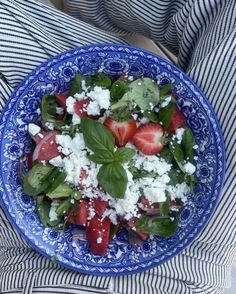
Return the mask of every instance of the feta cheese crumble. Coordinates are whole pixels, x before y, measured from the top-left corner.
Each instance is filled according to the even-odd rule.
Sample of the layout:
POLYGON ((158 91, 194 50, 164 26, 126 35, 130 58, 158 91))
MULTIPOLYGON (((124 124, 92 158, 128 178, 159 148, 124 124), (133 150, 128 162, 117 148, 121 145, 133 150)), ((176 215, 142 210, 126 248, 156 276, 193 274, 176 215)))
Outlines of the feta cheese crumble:
POLYGON ((191 175, 195 173, 196 169, 196 168, 192 163, 188 162, 184 164, 184 168, 186 172, 187 173, 191 175))
POLYGON ((36 136, 41 130, 41 128, 35 124, 34 123, 30 123, 28 126, 28 130, 29 132, 32 136, 36 136))
POLYGON ((58 200, 53 200, 51 203, 51 205, 49 213, 49 220, 52 222, 58 220, 58 216, 56 212, 56 210, 58 207, 60 203, 58 200))

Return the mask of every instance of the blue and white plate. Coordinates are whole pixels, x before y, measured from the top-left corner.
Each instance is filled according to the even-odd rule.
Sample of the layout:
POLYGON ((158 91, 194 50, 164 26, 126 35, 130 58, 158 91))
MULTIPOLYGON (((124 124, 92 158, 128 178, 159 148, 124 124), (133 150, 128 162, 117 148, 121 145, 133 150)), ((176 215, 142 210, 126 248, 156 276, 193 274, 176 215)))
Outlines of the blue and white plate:
POLYGON ((93 45, 77 48, 63 53, 49 60, 38 67, 25 79, 11 97, 1 117, 0 124, 1 141, 0 146, 0 164, 1 168, 0 181, 0 200, 4 210, 19 233, 38 251, 48 257, 54 256, 59 264, 80 272, 98 275, 119 275, 130 274, 143 271, 161 264, 182 251, 194 240, 206 225, 211 217, 219 200, 224 178, 225 166, 224 144, 218 122, 210 104, 196 85, 184 73, 164 59, 152 53, 132 47, 119 45, 93 45), (195 137, 198 146, 196 150, 197 162, 197 182, 194 194, 190 194, 179 220, 180 225, 176 233, 172 236, 167 238, 155 237, 139 246, 130 245, 127 241, 127 234, 123 232, 118 234, 109 246, 106 256, 102 257, 91 254, 86 241, 73 241, 70 227, 64 234, 45 227, 40 223, 37 213, 34 199, 23 193, 21 184, 22 164, 23 172, 27 172, 27 162, 24 155, 30 152, 30 138, 27 132, 27 125, 31 122, 40 122, 38 110, 42 94, 67 90, 76 72, 89 75, 99 70, 113 77, 117 77, 126 72, 135 77, 145 76, 157 80, 160 84, 175 83, 174 90, 177 94, 179 104, 195 137))

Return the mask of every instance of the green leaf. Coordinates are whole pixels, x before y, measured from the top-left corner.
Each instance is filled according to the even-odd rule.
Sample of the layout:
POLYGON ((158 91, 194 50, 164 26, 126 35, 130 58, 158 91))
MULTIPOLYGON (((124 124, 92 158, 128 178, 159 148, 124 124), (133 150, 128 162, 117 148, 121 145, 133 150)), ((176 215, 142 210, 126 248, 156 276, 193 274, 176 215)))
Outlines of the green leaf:
POLYGON ((103 150, 96 150, 96 153, 93 154, 88 156, 88 159, 98 164, 103 164, 110 163, 114 161, 114 154, 108 150, 108 151, 101 149, 103 150))
POLYGON ((176 219, 172 220, 168 217, 162 218, 164 217, 157 217, 153 218, 146 215, 142 215, 139 219, 137 224, 136 227, 139 231, 151 234, 158 235, 164 237, 168 237, 174 234, 177 229, 178 225, 178 223, 176 219))
POLYGON ((170 210, 169 197, 167 197, 166 201, 161 203, 160 204, 160 211, 163 216, 168 216, 170 210))
POLYGON ((37 198, 37 208, 39 216, 41 223, 45 226, 47 226, 49 221, 49 213, 51 205, 51 202, 44 199, 44 196, 40 196, 38 197, 37 198))
POLYGON ((126 172, 122 165, 119 163, 109 163, 111 164, 106 164, 101 166, 97 175, 97 178, 99 183, 102 188, 113 197, 118 198, 122 198, 124 197, 127 186, 128 180, 126 172))
POLYGON ((61 172, 58 168, 54 168, 49 178, 48 179, 49 183, 50 181, 50 189, 48 190, 49 194, 50 192, 55 190, 60 184, 64 182, 67 175, 65 172, 61 172))
POLYGON ((194 161, 194 152, 193 147, 195 144, 195 140, 193 135, 191 131, 188 127, 183 128, 185 129, 182 140, 182 146, 184 151, 185 157, 186 160, 187 158, 189 162, 193 163, 194 161))
POLYGON ((136 152, 135 150, 131 148, 121 147, 122 148, 118 148, 115 153, 114 156, 115 161, 117 161, 121 163, 125 163, 129 161, 135 156, 136 152))
POLYGON ((69 96, 72 96, 76 94, 77 93, 82 93, 83 89, 82 91, 82 82, 83 80, 86 81, 86 77, 80 74, 76 74, 72 82, 71 86, 69 90, 69 96))
POLYGON ((169 148, 175 160, 181 171, 185 172, 184 165, 184 153, 182 148, 180 144, 178 144, 176 140, 172 140, 169 145, 169 148))
POLYGON ((86 146, 94 152, 103 150, 104 151, 109 151, 113 153, 114 151, 115 144, 115 140, 112 134, 104 125, 97 121, 87 118, 81 118, 81 128, 86 146))
POLYGON ((149 111, 145 110, 142 115, 144 115, 142 116, 148 119, 152 122, 156 123, 159 122, 159 119, 157 114, 151 111, 149 111))
POLYGON ((170 83, 163 85, 160 89, 160 97, 164 96, 168 94, 169 94, 169 93, 172 89, 174 86, 174 84, 170 83))
POLYGON ((122 98, 122 97, 128 90, 128 89, 130 82, 125 80, 117 80, 112 84, 110 93, 112 100, 117 101, 122 98))
POLYGON ((56 214, 59 216, 63 216, 68 210, 71 205, 71 199, 69 199, 71 198, 67 199, 63 201, 61 201, 61 202, 57 208, 56 210, 56 214))
POLYGON ((82 195, 80 191, 72 191, 71 196, 73 199, 78 200, 82 198, 82 195))
POLYGON ((166 162, 171 163, 173 160, 173 156, 170 150, 166 147, 165 146, 159 154, 159 156, 165 160, 166 162))
POLYGON ((59 198, 69 197, 72 191, 71 187, 67 184, 65 183, 61 183, 54 189, 51 188, 49 192, 46 193, 46 194, 50 199, 59 198))
POLYGON ((167 130, 171 121, 172 116, 175 108, 176 108, 176 104, 172 102, 171 102, 165 107, 160 109, 159 114, 158 112, 159 121, 163 122, 162 123, 163 128, 166 130, 167 130))
POLYGON ((149 78, 140 78, 130 83, 129 88, 129 89, 118 102, 112 105, 111 108, 112 111, 118 108, 128 106, 132 104, 136 104, 143 110, 149 110, 153 108, 151 107, 157 105, 160 99, 159 93, 159 89, 158 85, 149 78))
POLYGON ((107 88, 109 89, 111 85, 111 83, 112 83, 110 78, 101 72, 97 72, 91 76, 89 80, 89 83, 95 86, 99 86, 103 88, 107 88))
POLYGON ((55 120, 56 113, 56 109, 57 105, 56 100, 54 95, 44 94, 46 95, 43 95, 41 103, 41 116, 44 123, 49 122, 54 122, 55 120))
POLYGON ((25 193, 32 196, 36 196, 44 192, 49 188, 50 184, 48 180, 49 177, 54 168, 55 167, 49 166, 51 165, 35 164, 25 177, 23 183, 23 188, 25 193))
POLYGON ((139 170, 135 167, 131 166, 129 169, 129 170, 132 174, 133 175, 133 179, 136 179, 148 177, 152 177, 152 178, 156 177, 156 173, 152 172, 141 171, 139 170))
POLYGON ((169 178, 170 176, 170 180, 168 184, 173 185, 174 185, 184 182, 185 180, 184 175, 185 177, 184 173, 183 173, 179 171, 179 172, 175 169, 170 170, 168 173, 169 178))

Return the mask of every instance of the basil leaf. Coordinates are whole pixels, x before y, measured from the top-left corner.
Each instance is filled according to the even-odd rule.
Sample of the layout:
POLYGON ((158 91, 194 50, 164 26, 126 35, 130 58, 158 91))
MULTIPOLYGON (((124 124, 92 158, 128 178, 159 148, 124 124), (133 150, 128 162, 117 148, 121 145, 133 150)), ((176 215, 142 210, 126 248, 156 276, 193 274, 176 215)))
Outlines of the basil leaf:
POLYGON ((114 156, 112 152, 103 150, 96 150, 96 153, 93 154, 88 156, 88 159, 98 164, 103 164, 110 163, 114 161, 114 156))
POLYGON ((175 141, 177 140, 172 140, 169 145, 169 148, 175 160, 181 171, 183 171, 185 174, 184 163, 184 153, 181 147, 182 146, 175 141))
POLYGON ((86 77, 80 74, 76 74, 69 89, 69 96, 72 96, 76 94, 77 93, 82 93, 83 89, 82 91, 82 82, 83 80, 86 81, 86 77))
POLYGON ((159 122, 159 119, 157 114, 153 112, 145 110, 142 115, 144 115, 142 116, 148 119, 152 122, 157 123, 155 122, 159 122))
POLYGON ((112 83, 110 78, 101 72, 97 72, 91 76, 89 80, 89 83, 95 86, 99 86, 103 88, 110 88, 111 84, 112 83))
POLYGON ((157 235, 164 237, 168 237, 172 235, 177 230, 178 224, 177 220, 175 218, 173 221, 168 217, 164 217, 166 218, 160 217, 152 218, 145 215, 143 215, 139 218, 137 226, 136 224, 136 229, 142 232, 157 235))
POLYGON ((114 155, 114 159, 117 161, 121 163, 125 163, 129 161, 135 156, 136 152, 135 150, 131 148, 122 147, 117 149, 114 155))
POLYGON ((44 199, 44 196, 40 196, 38 197, 37 198, 37 207, 38 213, 41 223, 45 226, 47 226, 49 221, 49 215, 51 204, 51 202, 44 199))
POLYGON ((131 104, 136 104, 143 110, 147 110, 153 108, 151 107, 157 105, 160 99, 159 94, 159 89, 158 85, 149 78, 140 78, 130 83, 129 88, 129 89, 123 96, 119 101, 111 106, 111 110, 114 110, 121 107, 125 107, 131 104))
POLYGON ((59 205, 56 210, 56 214, 59 216, 61 216, 65 214, 68 210, 71 205, 71 199, 67 199, 63 201, 59 204, 59 205))
POLYGON ((48 180, 49 177, 54 168, 55 167, 53 167, 49 165, 37 164, 32 167, 32 168, 24 178, 23 184, 23 188, 25 193, 32 196, 36 196, 44 192, 49 188, 50 184, 48 180))
POLYGON ((54 95, 44 94, 46 95, 43 95, 41 103, 41 116, 44 123, 49 122, 54 122, 55 120, 56 113, 56 109, 57 105, 56 100, 54 95))
POLYGON ((105 164, 101 166, 97 175, 97 178, 100 185, 108 193, 113 197, 118 198, 122 198, 124 197, 127 186, 128 180, 126 172, 122 165, 119 163, 112 163, 108 164, 105 164))
POLYGON ((166 162, 171 163, 173 160, 173 156, 170 150, 166 147, 165 146, 159 154, 159 156, 165 160, 166 162))
POLYGON ((100 153, 100 150, 114 152, 115 142, 115 140, 112 134, 104 125, 97 121, 87 118, 81 118, 81 128, 86 146, 94 152, 96 153, 97 149, 100 153))
POLYGON ((129 170, 132 174, 133 175, 133 179, 136 179, 148 177, 156 177, 156 173, 152 172, 141 171, 134 167, 130 167, 129 170))
POLYGON ((160 203, 160 211, 163 216, 168 216, 170 209, 169 198, 166 198, 168 199, 164 202, 160 203))
POLYGON ((162 123, 163 128, 166 130, 167 130, 170 124, 173 113, 176 107, 176 104, 172 102, 171 102, 165 107, 160 109, 158 117, 159 117, 159 121, 163 122, 162 123))
POLYGON ((130 83, 129 81, 123 80, 117 80, 112 84, 110 93, 112 100, 117 101, 122 98, 123 95, 128 91, 128 87, 130 83))
POLYGON ((78 200, 82 198, 82 195, 80 191, 72 191, 71 196, 73 199, 78 200))
POLYGON ((160 89, 160 97, 167 95, 171 90, 174 86, 174 84, 170 83, 163 85, 160 89))
POLYGON ((176 171, 178 170, 173 169, 168 172, 168 176, 170 177, 170 180, 168 184, 173 185, 175 185, 181 183, 185 181, 185 177, 184 173, 180 172, 176 171))
POLYGON ((182 145, 184 152, 185 156, 185 160, 186 159, 192 163, 194 162, 194 154, 193 147, 195 144, 195 140, 193 135, 191 131, 188 127, 183 128, 185 129, 182 140, 182 145))

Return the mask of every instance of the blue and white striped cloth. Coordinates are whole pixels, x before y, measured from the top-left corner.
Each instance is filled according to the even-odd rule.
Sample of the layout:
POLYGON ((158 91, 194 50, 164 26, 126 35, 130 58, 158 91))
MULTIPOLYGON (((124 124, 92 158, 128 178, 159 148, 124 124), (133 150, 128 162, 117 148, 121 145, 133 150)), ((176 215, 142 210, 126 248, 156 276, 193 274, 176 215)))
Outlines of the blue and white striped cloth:
POLYGON ((122 39, 115 36, 117 34, 140 33, 162 43, 178 56, 178 64, 200 87, 210 101, 218 117, 224 134, 227 157, 226 180, 222 198, 214 215, 206 228, 194 243, 181 254, 162 265, 151 270, 138 274, 120 277, 102 277, 80 274, 59 266, 34 251, 15 231, 0 208, 0 293, 22 293, 26 294, 59 293, 118 293, 122 294, 143 293, 153 294, 166 293, 175 294, 202 293, 224 293, 224 288, 229 286, 229 278, 230 268, 235 259, 236 251, 236 159, 235 151, 236 111, 236 0, 132 0, 65 0, 66 10, 69 16, 33 0, 0 0, 0 110, 3 108, 10 94, 23 78, 40 63, 62 51, 81 45, 95 43, 123 43, 122 39), (93 23, 99 29, 84 22, 93 23))

